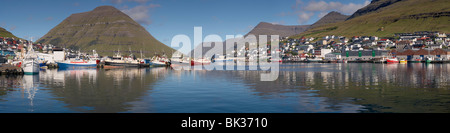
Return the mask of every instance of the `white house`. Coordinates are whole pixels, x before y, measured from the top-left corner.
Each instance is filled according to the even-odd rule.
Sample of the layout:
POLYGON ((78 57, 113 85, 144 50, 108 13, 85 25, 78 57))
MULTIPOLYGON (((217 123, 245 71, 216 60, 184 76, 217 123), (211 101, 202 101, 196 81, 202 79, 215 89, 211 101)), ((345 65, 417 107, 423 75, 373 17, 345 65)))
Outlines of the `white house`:
POLYGON ((320 57, 325 57, 326 54, 332 53, 332 49, 321 49, 320 52, 321 50, 320 57))
POLYGON ((336 60, 341 59, 341 53, 329 53, 325 55, 324 59, 327 60, 336 60))

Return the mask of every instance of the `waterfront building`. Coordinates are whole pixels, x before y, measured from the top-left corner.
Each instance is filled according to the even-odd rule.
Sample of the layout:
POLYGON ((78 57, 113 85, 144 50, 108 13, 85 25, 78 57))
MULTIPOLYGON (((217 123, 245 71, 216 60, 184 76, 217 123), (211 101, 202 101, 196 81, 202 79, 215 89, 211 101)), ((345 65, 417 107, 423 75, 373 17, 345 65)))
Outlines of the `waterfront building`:
POLYGON ((428 49, 410 50, 393 50, 389 53, 392 53, 392 55, 398 58, 401 58, 409 60, 419 59, 423 60, 427 58, 433 59, 444 60, 450 60, 450 51, 449 49, 445 49, 437 48, 435 49, 428 49))
POLYGON ((354 61, 368 61, 376 59, 384 58, 388 58, 388 55, 389 51, 387 50, 343 50, 341 53, 341 57, 343 60, 354 61))

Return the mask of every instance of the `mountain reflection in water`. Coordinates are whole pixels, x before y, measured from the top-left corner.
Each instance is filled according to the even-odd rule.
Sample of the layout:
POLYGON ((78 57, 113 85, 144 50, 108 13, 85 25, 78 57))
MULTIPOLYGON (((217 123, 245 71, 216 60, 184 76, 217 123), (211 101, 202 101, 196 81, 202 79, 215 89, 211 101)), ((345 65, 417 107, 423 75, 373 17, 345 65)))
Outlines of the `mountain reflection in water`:
POLYGON ((0 112, 47 112, 51 113, 68 112, 125 112, 132 113, 139 112, 150 113, 155 112, 170 113, 174 112, 189 113, 193 112, 208 113, 227 112, 231 113, 242 112, 251 113, 255 112, 264 113, 268 112, 281 113, 301 112, 311 113, 330 112, 341 113, 348 112, 352 113, 379 112, 425 112, 448 113, 450 100, 449 80, 450 64, 424 64, 420 63, 402 64, 379 64, 359 63, 340 64, 301 63, 297 64, 281 64, 278 80, 269 82, 260 80, 260 75, 268 71, 248 70, 174 70, 169 68, 129 69, 114 69, 44 70, 39 75, 11 76, 0 76, 0 112))

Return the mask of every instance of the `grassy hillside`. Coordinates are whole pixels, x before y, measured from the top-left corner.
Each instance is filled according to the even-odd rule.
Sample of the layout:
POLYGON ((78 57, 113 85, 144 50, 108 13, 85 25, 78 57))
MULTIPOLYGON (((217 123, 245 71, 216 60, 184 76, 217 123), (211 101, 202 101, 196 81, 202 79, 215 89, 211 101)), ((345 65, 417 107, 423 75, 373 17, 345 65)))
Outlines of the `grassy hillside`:
POLYGON ((0 37, 11 37, 18 38, 12 34, 12 33, 1 27, 0 28, 0 37))
POLYGON ((293 36, 294 38, 298 38, 302 36, 311 37, 322 37, 328 35, 342 35, 347 37, 354 36, 369 36, 373 35, 383 37, 391 37, 396 33, 422 31, 437 31, 449 33, 450 31, 450 5, 448 4, 448 0, 407 0, 405 1, 400 1, 385 7, 379 10, 367 13, 361 16, 358 16, 345 21, 326 25, 310 29, 307 31, 298 35, 293 36))

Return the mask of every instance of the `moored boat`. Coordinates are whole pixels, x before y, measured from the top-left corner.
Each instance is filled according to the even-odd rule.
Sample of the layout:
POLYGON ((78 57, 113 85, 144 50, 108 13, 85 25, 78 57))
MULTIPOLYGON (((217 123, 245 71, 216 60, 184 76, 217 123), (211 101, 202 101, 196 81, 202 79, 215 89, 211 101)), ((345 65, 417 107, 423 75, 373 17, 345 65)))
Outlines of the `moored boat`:
POLYGON ((207 65, 211 63, 211 61, 207 59, 203 58, 198 58, 200 59, 192 60, 191 61, 191 66, 196 65, 207 65))
POLYGON ((400 64, 407 64, 407 61, 405 59, 401 59, 403 60, 400 60, 400 64))
POLYGON ((399 63, 399 60, 396 58, 393 58, 385 60, 388 62, 386 63, 399 63))
POLYGON ((323 60, 320 58, 313 58, 311 59, 307 59, 307 62, 319 62, 323 60))
POLYGON ((77 58, 77 59, 63 61, 61 62, 55 62, 57 63, 59 68, 63 68, 78 67, 96 67, 97 63, 97 61, 91 60, 86 60, 77 58))
POLYGON ((419 59, 413 59, 415 60, 411 60, 408 62, 413 63, 420 63, 422 61, 419 59))
POLYGON ((148 64, 152 67, 160 67, 169 66, 170 64, 170 62, 167 58, 158 56, 154 56, 150 61, 150 64, 148 64))
POLYGON ((24 74, 38 74, 40 70, 40 68, 38 58, 39 58, 37 54, 34 51, 30 45, 27 53, 22 61, 21 66, 23 70, 24 74))
POLYGON ((124 56, 126 57, 121 56, 120 51, 118 51, 113 57, 109 58, 104 61, 105 62, 105 66, 122 67, 141 67, 145 64, 144 63, 145 60, 140 61, 135 59, 135 56, 132 54, 128 55, 130 56, 124 56))
POLYGON ((23 60, 22 67, 24 74, 38 74, 40 69, 38 60, 36 58, 28 57, 23 60))

